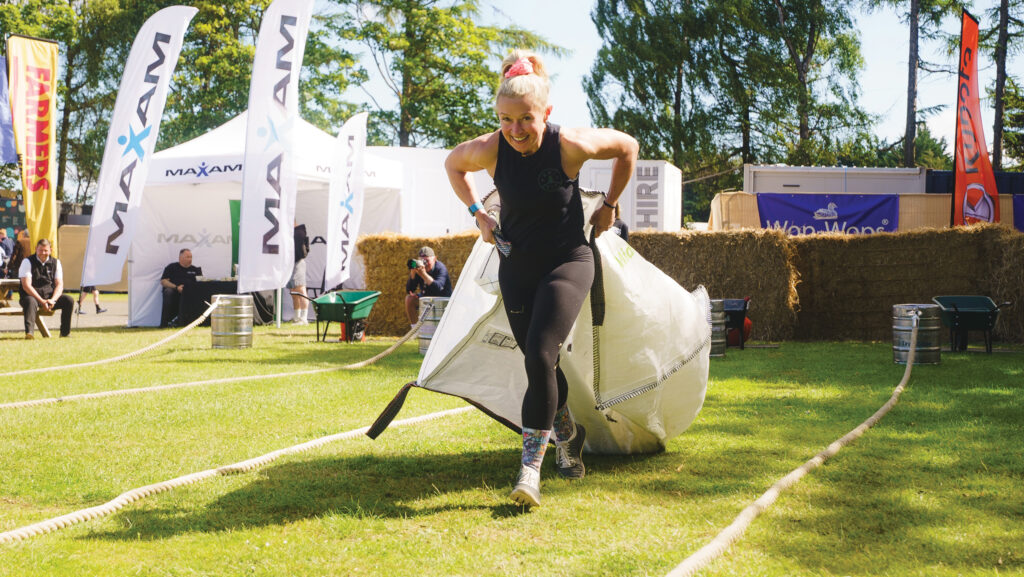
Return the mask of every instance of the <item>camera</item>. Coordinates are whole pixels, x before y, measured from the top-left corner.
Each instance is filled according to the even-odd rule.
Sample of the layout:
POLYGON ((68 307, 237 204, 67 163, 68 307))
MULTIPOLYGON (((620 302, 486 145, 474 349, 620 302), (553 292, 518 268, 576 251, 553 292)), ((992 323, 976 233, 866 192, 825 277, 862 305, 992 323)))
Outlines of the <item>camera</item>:
POLYGON ((411 269, 415 269, 421 266, 425 266, 424 262, 417 259, 410 259, 407 264, 408 268, 411 269))

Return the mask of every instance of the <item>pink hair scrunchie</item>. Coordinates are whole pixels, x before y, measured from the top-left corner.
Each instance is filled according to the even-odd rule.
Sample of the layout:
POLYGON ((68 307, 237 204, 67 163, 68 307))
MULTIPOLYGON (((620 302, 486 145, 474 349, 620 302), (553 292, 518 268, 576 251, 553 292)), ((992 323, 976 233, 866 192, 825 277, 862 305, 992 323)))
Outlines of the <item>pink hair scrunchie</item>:
POLYGON ((505 74, 505 78, 509 78, 522 75, 528 75, 533 73, 534 69, 531 61, 527 58, 523 57, 518 60, 509 68, 505 74))

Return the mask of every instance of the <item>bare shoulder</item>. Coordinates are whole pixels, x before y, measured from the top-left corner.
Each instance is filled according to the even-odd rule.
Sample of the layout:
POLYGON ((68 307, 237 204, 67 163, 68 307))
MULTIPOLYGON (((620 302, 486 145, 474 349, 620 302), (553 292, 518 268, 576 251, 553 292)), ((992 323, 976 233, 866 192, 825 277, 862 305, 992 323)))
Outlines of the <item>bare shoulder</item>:
POLYGON ((594 159, 608 159, 635 154, 637 143, 630 135, 613 129, 603 128, 563 128, 560 132, 560 145, 564 158, 581 164, 587 160, 594 159))
POLYGON ((493 174, 496 163, 498 150, 498 140, 501 136, 498 130, 461 143, 455 147, 449 155, 445 165, 452 169, 465 172, 473 172, 481 170, 485 170, 493 174))

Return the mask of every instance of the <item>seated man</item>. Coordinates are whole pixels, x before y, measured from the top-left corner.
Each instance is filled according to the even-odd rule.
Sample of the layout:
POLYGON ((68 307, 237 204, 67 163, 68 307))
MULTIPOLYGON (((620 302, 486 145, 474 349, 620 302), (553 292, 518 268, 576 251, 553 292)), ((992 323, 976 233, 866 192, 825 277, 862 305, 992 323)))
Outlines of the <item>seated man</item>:
POLYGON ((61 264, 57 258, 51 258, 51 245, 47 239, 41 239, 37 244, 35 254, 23 259, 19 268, 19 279, 21 280, 20 301, 23 311, 26 339, 32 339, 38 311, 40 307, 47 311, 61 309, 60 337, 69 336, 74 302, 69 296, 63 294, 63 276, 61 264))
POLYGON ((172 321, 176 323, 181 317, 181 294, 186 284, 195 282, 198 276, 202 276, 202 268, 192 266, 192 254, 189 249, 185 248, 179 251, 179 258, 177 262, 173 262, 166 266, 161 277, 161 283, 163 295, 163 302, 160 328, 177 325, 172 325, 172 321))
POLYGON ((434 251, 429 247, 422 247, 419 252, 419 259, 409 260, 409 279, 406 286, 407 295, 405 301, 407 316, 411 325, 415 325, 418 321, 419 298, 424 297, 450 297, 452 293, 452 286, 447 269, 444 264, 437 260, 434 251))

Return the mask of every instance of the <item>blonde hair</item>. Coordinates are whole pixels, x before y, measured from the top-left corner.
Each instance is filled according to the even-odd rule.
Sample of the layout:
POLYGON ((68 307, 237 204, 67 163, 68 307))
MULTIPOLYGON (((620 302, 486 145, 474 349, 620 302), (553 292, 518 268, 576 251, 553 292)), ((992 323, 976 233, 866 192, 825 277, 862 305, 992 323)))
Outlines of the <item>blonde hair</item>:
POLYGON ((501 97, 523 97, 530 96, 535 99, 535 104, 547 107, 549 91, 549 77, 543 62, 540 57, 531 51, 520 49, 514 49, 502 62, 500 77, 500 84, 495 99, 495 106, 497 106, 497 99, 501 97), (532 65, 533 73, 507 77, 505 75, 514 64, 525 57, 532 65))

